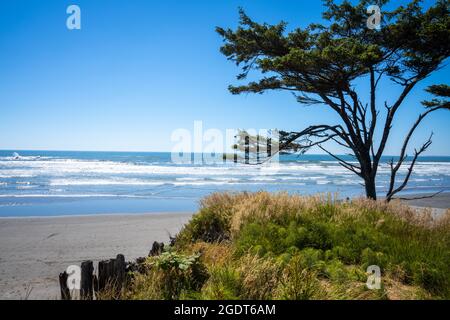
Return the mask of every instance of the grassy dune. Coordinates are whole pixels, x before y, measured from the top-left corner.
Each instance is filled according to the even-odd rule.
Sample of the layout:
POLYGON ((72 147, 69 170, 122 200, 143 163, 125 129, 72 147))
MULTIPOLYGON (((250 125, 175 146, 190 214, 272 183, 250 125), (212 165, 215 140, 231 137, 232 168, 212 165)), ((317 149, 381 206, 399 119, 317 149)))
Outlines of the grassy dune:
POLYGON ((450 299, 450 211, 436 221, 427 211, 419 213, 399 203, 389 204, 365 200, 356 200, 349 202, 338 202, 329 197, 306 197, 260 192, 261 193, 213 194, 202 201, 200 210, 176 237, 175 245, 158 257, 150 257, 145 261, 143 271, 135 274, 132 283, 123 298, 134 299, 450 299), (367 277, 366 270, 369 265, 378 265, 382 272, 382 285, 380 290, 369 290, 366 286, 367 277))

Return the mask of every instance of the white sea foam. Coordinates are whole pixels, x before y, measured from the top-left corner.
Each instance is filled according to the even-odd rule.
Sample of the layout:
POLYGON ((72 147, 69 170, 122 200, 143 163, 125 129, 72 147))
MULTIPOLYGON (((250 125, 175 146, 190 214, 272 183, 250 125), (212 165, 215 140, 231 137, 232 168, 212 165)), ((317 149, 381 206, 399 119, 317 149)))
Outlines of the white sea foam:
POLYGON ((48 159, 52 159, 52 157, 31 156, 21 156, 18 154, 8 157, 0 157, 0 161, 32 161, 48 159))
POLYGON ((339 185, 357 185, 363 182, 362 181, 363 180, 361 180, 357 178, 353 179, 336 180, 334 183, 334 184, 339 185))
POLYGON ((112 185, 132 185, 139 186, 137 185, 148 186, 157 186, 167 184, 167 182, 161 181, 149 181, 134 179, 54 179, 56 180, 51 180, 50 185, 53 186, 79 186, 100 185, 98 186, 105 185, 103 186, 112 185))
MULTIPOLYGON (((256 166, 233 165, 217 166, 186 166, 164 165, 138 164, 108 161, 63 159, 42 160, 30 161, 15 160, 17 161, 0 161, 0 177, 4 178, 25 177, 31 177, 45 175, 57 175, 63 176, 69 174, 125 174, 148 175, 180 175, 184 176, 199 175, 208 175, 212 176, 217 175, 270 175, 281 174, 283 173, 301 175, 305 173, 310 175, 315 173, 332 176, 353 175, 353 174, 335 162, 329 162, 325 165, 317 163, 295 163, 281 164, 277 166, 261 168, 256 166)), ((418 162, 415 168, 415 174, 423 174, 428 176, 433 174, 446 175, 450 175, 450 163, 422 163, 418 162)), ((386 164, 380 167, 380 173, 386 173, 391 169, 386 164)), ((406 163, 402 168, 400 173, 405 173, 409 164, 406 163)))
POLYGON ((175 186, 214 186, 233 185, 240 184, 243 182, 224 181, 199 181, 195 182, 174 182, 170 184, 173 184, 175 186))
POLYGON ((30 185, 27 185, 23 186, 19 186, 18 185, 17 190, 26 190, 36 188, 36 186, 30 185))
MULTIPOLYGON (((361 181, 354 174, 342 167, 335 161, 307 162, 308 161, 283 163, 277 165, 261 167, 229 164, 204 166, 194 165, 183 165, 139 163, 92 160, 60 159, 56 158, 21 157, 17 159, 10 157, 0 157, 0 179, 21 179, 26 178, 27 181, 16 181, 11 184, 35 184, 35 178, 41 184, 53 186, 112 186, 119 185, 159 187, 163 185, 186 186, 248 184, 297 184, 314 183, 318 185, 334 184, 339 185, 358 185, 361 181)), ((410 181, 415 183, 443 181, 443 177, 450 177, 450 162, 417 162, 414 171, 414 178, 410 181)), ((386 183, 391 168, 386 164, 382 164, 379 169, 379 180, 386 183)), ((405 163, 399 172, 399 177, 406 175, 409 163, 405 163)))
POLYGON ((257 176, 259 177, 254 177, 249 179, 249 180, 254 181, 262 181, 271 182, 279 180, 277 179, 279 178, 274 178, 262 176, 257 176))
MULTIPOLYGON (((135 179, 56 179, 51 181, 50 184, 52 186, 162 186, 166 185, 181 186, 200 186, 213 185, 236 184, 240 184, 245 182, 238 179, 224 179, 205 180, 203 179, 182 181, 172 180, 150 181, 135 179)), ((259 183, 253 182, 246 182, 250 184, 257 184, 259 183)))
POLYGON ((128 195, 106 194, 18 194, 10 195, 0 194, 0 198, 98 198, 102 197, 107 198, 145 198, 144 196, 134 195, 128 195))

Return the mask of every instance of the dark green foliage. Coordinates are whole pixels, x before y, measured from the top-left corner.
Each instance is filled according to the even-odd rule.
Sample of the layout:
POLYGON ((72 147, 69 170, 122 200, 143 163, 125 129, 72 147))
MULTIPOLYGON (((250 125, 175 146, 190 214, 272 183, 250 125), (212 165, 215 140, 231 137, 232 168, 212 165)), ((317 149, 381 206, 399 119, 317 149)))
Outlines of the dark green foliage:
POLYGON ((257 221, 246 224, 241 230, 236 240, 237 245, 241 252, 245 252, 250 249, 254 248, 257 253, 271 253, 280 254, 286 251, 288 248, 295 247, 300 249, 305 248, 314 248, 326 250, 332 247, 332 241, 328 226, 320 223, 306 223, 302 224, 294 219, 286 225, 277 223, 257 221))
MULTIPOLYGON (((373 2, 364 0, 355 5, 345 0, 339 6, 332 0, 325 1, 327 8, 323 15, 324 19, 329 20, 330 25, 312 24, 304 29, 298 28, 286 33, 287 24, 283 22, 276 25, 260 24, 250 19, 241 8, 240 13, 240 25, 236 30, 217 28, 217 32, 224 38, 225 42, 221 49, 222 54, 243 67, 243 73, 237 78, 244 79, 253 68, 264 73, 276 74, 256 82, 252 82, 247 85, 229 88, 233 93, 250 92, 261 92, 272 89, 292 89, 303 93, 334 95, 341 91, 349 90, 351 81, 369 73, 371 68, 387 74, 399 82, 406 81, 410 75, 423 77, 436 69, 450 53, 450 34, 449 1, 440 0, 425 12, 418 1, 411 1, 409 5, 392 11, 382 11, 381 31, 367 29, 367 8, 373 2)), ((381 1, 376 4, 383 5, 389 1, 381 1)), ((312 102, 316 99, 306 99, 306 102, 312 102)))
POLYGON ((239 295, 241 290, 241 281, 239 273, 233 268, 226 266, 225 267, 213 268, 210 271, 210 276, 209 280, 205 285, 202 291, 203 299, 222 300, 235 300, 240 299, 239 295))
POLYGON ((285 258, 285 253, 290 253, 301 257, 304 267, 319 271, 334 281, 342 281, 356 278, 348 275, 345 265, 359 265, 360 276, 369 265, 378 265, 385 273, 400 266, 406 271, 406 282, 413 283, 448 297, 450 285, 450 277, 448 273, 450 262, 449 234, 442 240, 442 232, 410 224, 398 218, 394 218, 387 213, 380 211, 373 211, 364 216, 342 220, 338 222, 323 215, 314 215, 309 219, 295 217, 264 221, 258 218, 248 220, 241 228, 235 242, 238 255, 250 251, 261 256, 280 255, 285 258), (377 225, 373 220, 374 215, 380 221, 386 221, 377 225))
POLYGON ((307 300, 320 298, 323 294, 321 291, 320 284, 318 278, 318 273, 312 269, 305 268, 303 261, 301 256, 294 256, 287 265, 284 270, 284 274, 279 284, 277 295, 277 299, 290 300, 307 300))
POLYGON ((155 278, 161 295, 161 298, 167 300, 178 299, 182 293, 187 292, 200 290, 203 285, 208 278, 207 268, 200 261, 200 255, 185 255, 170 251, 162 253, 159 257, 150 258, 149 264, 152 269, 152 272, 157 272, 159 276, 155 278))
POLYGON ((443 84, 439 85, 432 85, 425 90, 435 96, 431 101, 423 101, 422 104, 426 107, 430 109, 431 108, 441 108, 450 109, 450 101, 449 103, 448 99, 450 96, 450 86, 448 85, 443 84))

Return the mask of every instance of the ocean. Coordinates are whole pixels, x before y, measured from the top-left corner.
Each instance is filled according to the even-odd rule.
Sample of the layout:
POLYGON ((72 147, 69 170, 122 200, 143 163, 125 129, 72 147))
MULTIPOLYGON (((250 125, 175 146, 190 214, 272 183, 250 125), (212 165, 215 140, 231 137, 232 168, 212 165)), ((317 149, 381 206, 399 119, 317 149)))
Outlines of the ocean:
MULTIPOLYGON (((284 191, 303 194, 332 193, 342 197, 347 197, 363 195, 362 181, 356 176, 342 167, 331 157, 324 155, 281 156, 279 164, 260 166, 229 163, 203 164, 183 163, 172 163, 171 153, 120 152, 69 152, 0 150, 0 217, 60 216, 71 215, 151 213, 164 212, 192 212, 197 209, 199 200, 210 193, 218 191, 284 191)), ((423 157, 417 164, 408 186, 404 193, 426 193, 444 190, 450 191, 450 157, 423 157)), ((377 190, 381 196, 386 190, 389 177, 388 156, 381 165, 377 182, 377 190)), ((399 174, 400 180, 406 173, 406 166, 399 174)))

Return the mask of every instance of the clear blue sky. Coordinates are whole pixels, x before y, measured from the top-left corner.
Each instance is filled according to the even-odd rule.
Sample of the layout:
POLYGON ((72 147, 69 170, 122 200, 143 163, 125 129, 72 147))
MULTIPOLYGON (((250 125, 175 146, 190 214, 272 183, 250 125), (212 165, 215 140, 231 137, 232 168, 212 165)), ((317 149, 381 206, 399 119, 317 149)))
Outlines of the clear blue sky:
MULTIPOLYGON (((319 122, 332 122, 336 116, 320 107, 313 109, 299 105, 291 95, 283 92, 275 92, 263 95, 232 96, 227 90, 228 84, 236 82, 237 67, 218 52, 222 40, 215 32, 215 26, 236 27, 238 19, 237 9, 241 6, 257 21, 275 23, 282 19, 290 23, 290 27, 303 26, 321 20, 322 1, 280 0, 214 0, 115 1, 87 0, 1 0, 0 5, 0 149, 156 151, 170 151, 173 145, 169 138, 173 130, 179 128, 192 129, 194 120, 203 120, 205 128, 275 128, 294 130, 319 122), (81 7, 82 30, 69 31, 66 27, 66 7, 75 3, 81 7)), ((446 67, 423 83, 407 100, 396 121, 391 142, 386 153, 395 154, 401 142, 402 135, 421 109, 419 102, 427 96, 422 89, 431 83, 448 83, 449 68, 446 67)), ((434 144, 428 151, 428 155, 450 155, 450 112, 442 111, 425 121, 412 142, 419 144, 425 140, 431 131, 435 132, 434 144)), ((381 89, 382 98, 393 99, 396 88, 386 86, 381 89)))

